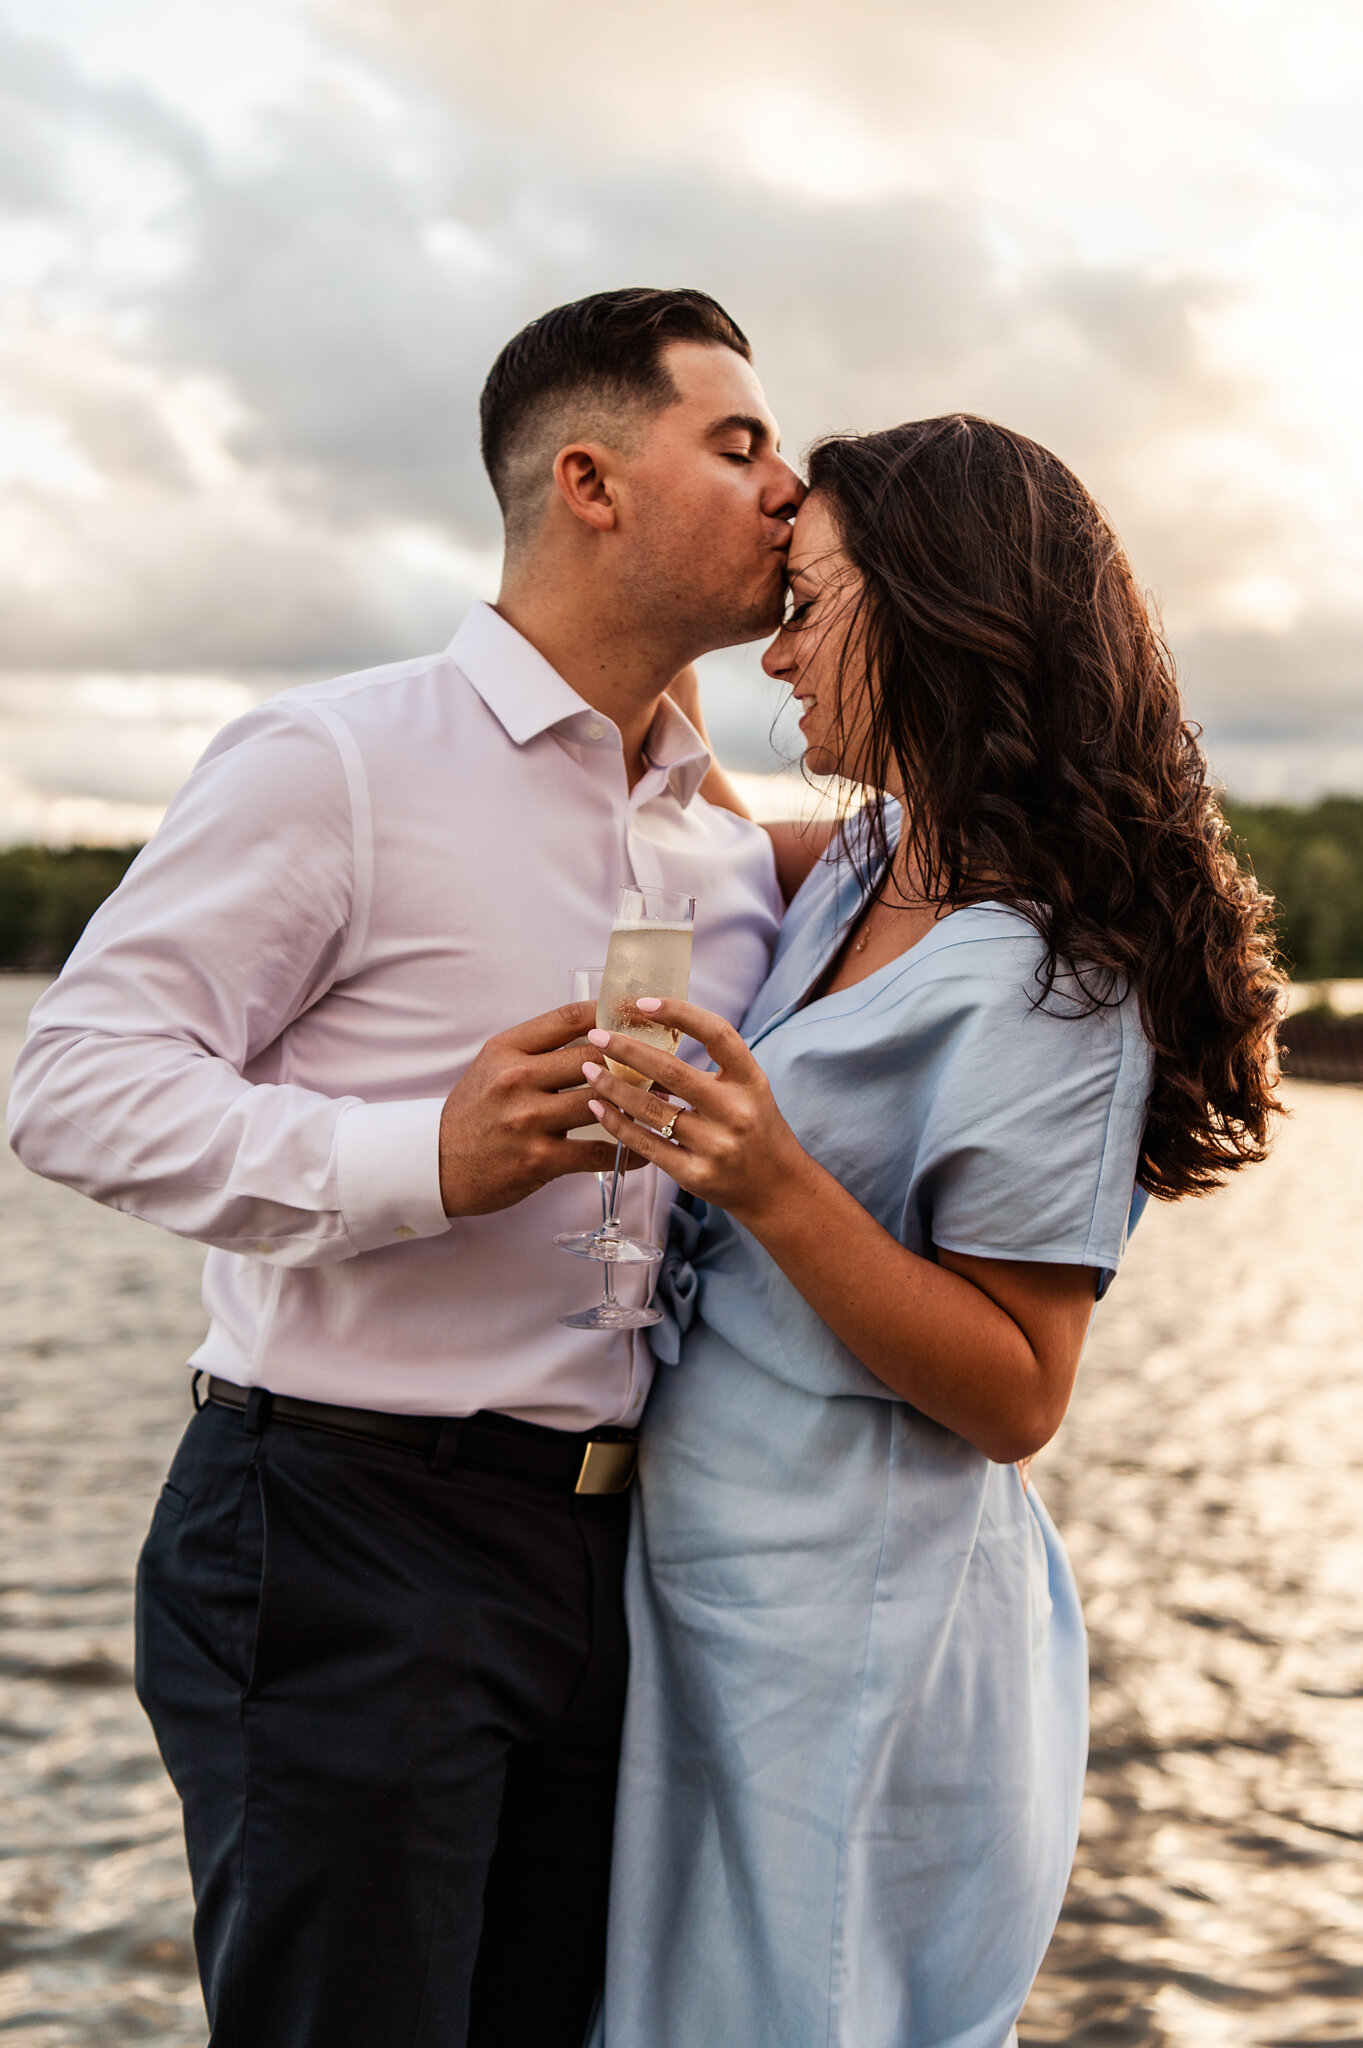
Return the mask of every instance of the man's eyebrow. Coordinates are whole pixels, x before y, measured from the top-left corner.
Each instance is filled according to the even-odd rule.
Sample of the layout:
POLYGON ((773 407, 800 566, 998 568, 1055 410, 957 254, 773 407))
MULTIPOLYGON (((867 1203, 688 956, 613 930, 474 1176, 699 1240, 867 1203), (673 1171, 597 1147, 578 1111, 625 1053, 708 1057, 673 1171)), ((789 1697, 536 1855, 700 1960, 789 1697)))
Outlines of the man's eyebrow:
MULTIPOLYGON (((768 424, 758 416, 733 413, 714 422, 707 428, 707 436, 716 437, 727 431, 747 431, 756 443, 771 442, 772 436, 768 424)), ((779 441, 773 444, 779 450, 779 441)))

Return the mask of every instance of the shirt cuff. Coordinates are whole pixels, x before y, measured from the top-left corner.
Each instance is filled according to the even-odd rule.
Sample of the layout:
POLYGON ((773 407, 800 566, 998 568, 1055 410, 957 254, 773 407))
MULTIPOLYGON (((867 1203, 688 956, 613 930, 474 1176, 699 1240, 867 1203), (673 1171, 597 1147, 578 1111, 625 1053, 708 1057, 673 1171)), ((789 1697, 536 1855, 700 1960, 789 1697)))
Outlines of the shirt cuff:
POLYGON ((439 1169, 439 1130, 444 1097, 375 1104, 351 1104, 342 1114, 338 1124, 336 1163, 341 1214, 348 1234, 358 1253, 443 1233, 451 1227, 441 1200, 439 1169))

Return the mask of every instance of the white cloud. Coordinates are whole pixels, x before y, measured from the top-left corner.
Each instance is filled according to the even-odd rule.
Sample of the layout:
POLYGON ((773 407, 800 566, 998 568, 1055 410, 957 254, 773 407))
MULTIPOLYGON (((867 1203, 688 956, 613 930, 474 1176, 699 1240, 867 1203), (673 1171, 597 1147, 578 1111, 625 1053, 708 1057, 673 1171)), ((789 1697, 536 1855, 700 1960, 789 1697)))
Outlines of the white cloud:
MULTIPOLYGON (((1304 0, 1290 19, 1261 0, 1157 0, 1137 14, 1111 0, 962 0, 950 10, 903 0, 851 0, 834 21, 815 2, 598 0, 570 14, 541 0, 476 10, 420 0, 313 6, 112 0, 95 21, 77 0, 8 0, 27 36, 8 51, 9 100, 0 109, 0 193, 16 230, 5 242, 0 390, 0 600, 17 699, 0 694, 1 813, 25 786, 35 802, 156 802, 199 724, 161 702, 76 699, 81 676, 222 679, 249 692, 438 645, 495 575, 496 513, 477 458, 475 394, 500 342, 545 305, 620 281, 698 282, 725 300, 750 332, 789 440, 960 407, 992 413, 1057 448, 1106 502, 1166 612, 1196 709, 1237 775, 1276 753, 1304 789, 1309 758, 1355 776, 1351 735, 1363 720, 1363 422, 1352 359, 1363 295, 1356 102, 1361 25, 1343 4, 1304 0)), ((748 767, 762 766, 774 699, 747 656, 714 667, 707 689, 725 745, 748 767)))

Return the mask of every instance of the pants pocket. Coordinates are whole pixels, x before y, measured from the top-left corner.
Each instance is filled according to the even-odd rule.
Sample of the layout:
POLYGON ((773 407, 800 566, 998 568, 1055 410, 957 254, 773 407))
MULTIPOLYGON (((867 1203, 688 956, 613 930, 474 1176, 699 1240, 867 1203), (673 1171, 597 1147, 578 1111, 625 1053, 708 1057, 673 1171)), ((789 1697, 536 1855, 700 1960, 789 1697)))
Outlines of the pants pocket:
POLYGON ((268 1542, 264 1496, 259 1465, 254 1464, 243 1489, 234 1532, 232 1559, 232 1583, 239 1593, 232 1606, 232 1623, 243 1694, 250 1695, 259 1653, 260 1633, 269 1575, 268 1542))
POLYGON ((263 1511, 250 1446, 226 1436, 211 1447, 216 1456, 196 1456, 188 1438, 204 1420, 196 1418, 158 1500, 137 1568, 137 1692, 150 1713, 155 1698, 188 1699, 201 1691, 244 1690, 251 1673, 264 1567, 263 1511))

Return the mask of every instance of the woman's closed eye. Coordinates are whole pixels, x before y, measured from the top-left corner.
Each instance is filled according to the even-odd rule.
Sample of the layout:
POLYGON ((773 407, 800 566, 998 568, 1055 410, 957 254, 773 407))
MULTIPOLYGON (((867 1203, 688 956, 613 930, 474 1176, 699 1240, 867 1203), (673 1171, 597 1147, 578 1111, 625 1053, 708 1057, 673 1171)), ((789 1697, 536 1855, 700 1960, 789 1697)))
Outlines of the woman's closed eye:
POLYGON ((786 628, 791 628, 803 622, 812 609, 814 600, 808 599, 801 601, 796 601, 792 593, 788 593, 781 623, 786 628))

